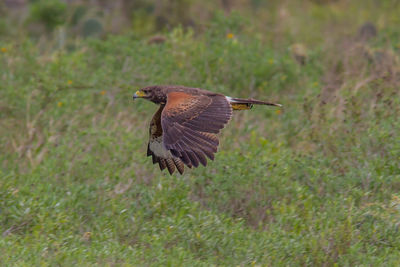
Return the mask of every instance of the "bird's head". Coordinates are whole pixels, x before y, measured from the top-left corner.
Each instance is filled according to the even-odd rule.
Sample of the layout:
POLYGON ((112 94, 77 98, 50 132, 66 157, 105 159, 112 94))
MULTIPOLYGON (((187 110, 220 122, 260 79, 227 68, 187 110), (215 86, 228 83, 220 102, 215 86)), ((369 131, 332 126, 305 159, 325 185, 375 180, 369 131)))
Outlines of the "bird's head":
POLYGON ((150 87, 146 87, 142 88, 135 92, 134 96, 133 94, 133 99, 139 98, 143 98, 153 102, 157 104, 164 103, 165 103, 166 97, 165 93, 160 86, 148 86, 150 87))

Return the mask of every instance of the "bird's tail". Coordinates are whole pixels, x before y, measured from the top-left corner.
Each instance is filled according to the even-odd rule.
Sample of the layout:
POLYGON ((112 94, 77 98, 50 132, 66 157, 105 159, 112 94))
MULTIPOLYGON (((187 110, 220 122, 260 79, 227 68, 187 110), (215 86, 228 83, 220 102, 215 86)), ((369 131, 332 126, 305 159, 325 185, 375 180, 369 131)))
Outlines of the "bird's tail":
POLYGON ((235 110, 243 110, 250 109, 252 108, 254 104, 261 105, 265 105, 281 107, 283 106, 280 104, 268 102, 252 99, 246 99, 234 98, 228 97, 228 99, 234 111, 235 110))

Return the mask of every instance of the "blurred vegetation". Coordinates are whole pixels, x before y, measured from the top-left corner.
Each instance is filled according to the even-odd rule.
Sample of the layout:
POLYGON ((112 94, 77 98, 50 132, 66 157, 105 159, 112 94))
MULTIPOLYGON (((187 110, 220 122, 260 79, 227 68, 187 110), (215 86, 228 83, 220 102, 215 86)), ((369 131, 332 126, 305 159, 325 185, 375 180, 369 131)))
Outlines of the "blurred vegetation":
POLYGON ((0 232, 0 264, 7 266, 101 265, 270 266, 397 266, 400 261, 400 58, 399 2, 395 1, 327 1, 188 0, 174 1, 47 1, 7 0, 0 3, 0 232), (221 135, 221 146, 215 160, 208 167, 191 170, 182 176, 170 176, 159 171, 145 155, 149 121, 156 108, 152 103, 132 100, 132 94, 139 87, 153 84, 178 84, 200 87, 238 97, 251 97, 284 103, 284 110, 261 107, 237 113, 221 135))

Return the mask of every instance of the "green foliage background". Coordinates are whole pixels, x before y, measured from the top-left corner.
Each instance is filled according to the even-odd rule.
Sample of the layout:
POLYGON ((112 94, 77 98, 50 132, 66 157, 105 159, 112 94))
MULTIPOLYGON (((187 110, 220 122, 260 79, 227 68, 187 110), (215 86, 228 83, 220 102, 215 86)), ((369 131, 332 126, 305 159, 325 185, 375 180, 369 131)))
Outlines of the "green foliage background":
POLYGON ((233 266, 397 266, 400 262, 400 77, 400 30, 398 26, 400 6, 396 1, 237 1, 170 1, 172 6, 158 6, 156 1, 120 1, 121 9, 111 9, 102 0, 96 5, 81 2, 73 4, 37 0, 17 11, 6 5, 0 7, 0 61, 0 264, 6 266, 68 266, 72 265, 131 266, 208 266, 212 265, 233 266), (203 88, 237 97, 251 97, 283 103, 284 110, 258 106, 249 111, 238 112, 220 136, 220 150, 209 166, 187 171, 184 176, 163 174, 145 157, 149 121, 156 108, 153 103, 131 100, 136 88, 153 84, 179 84, 203 88), (366 40, 360 36, 360 28, 367 20, 376 26, 377 34, 366 40), (299 55, 305 58, 304 66, 295 60, 299 55), (159 43, 153 42, 154 34, 162 35, 159 43), (25 12, 23 19, 14 12, 25 12), (295 46, 305 48, 299 54, 295 46))

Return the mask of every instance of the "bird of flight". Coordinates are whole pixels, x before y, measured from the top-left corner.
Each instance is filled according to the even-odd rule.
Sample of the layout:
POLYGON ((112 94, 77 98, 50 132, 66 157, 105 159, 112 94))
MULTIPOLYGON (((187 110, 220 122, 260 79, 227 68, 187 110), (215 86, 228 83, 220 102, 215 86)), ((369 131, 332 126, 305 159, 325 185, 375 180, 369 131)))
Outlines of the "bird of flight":
POLYGON ((147 156, 152 156, 153 164, 158 163, 161 170, 167 168, 170 174, 174 173, 176 169, 183 175, 185 165, 190 168, 199 166, 199 163, 206 167, 207 161, 206 157, 213 160, 219 144, 217 135, 224 126, 228 123, 232 116, 232 110, 244 110, 251 109, 254 104, 276 106, 281 107, 281 105, 252 99, 243 99, 230 97, 198 88, 193 88, 173 85, 171 86, 153 86, 145 87, 137 91, 133 96, 134 99, 139 98, 144 98, 160 106, 151 121, 149 130, 150 136, 147 151, 147 156))

